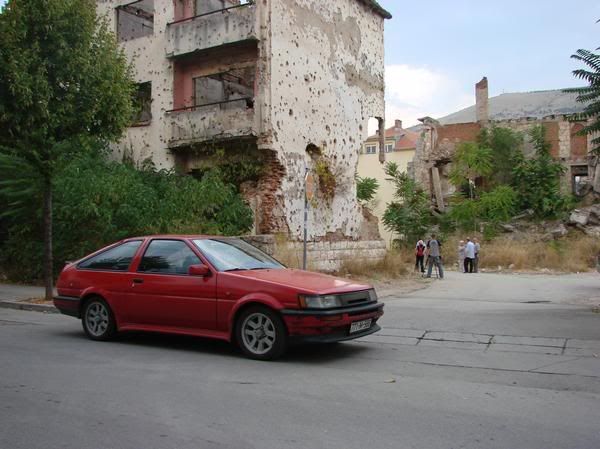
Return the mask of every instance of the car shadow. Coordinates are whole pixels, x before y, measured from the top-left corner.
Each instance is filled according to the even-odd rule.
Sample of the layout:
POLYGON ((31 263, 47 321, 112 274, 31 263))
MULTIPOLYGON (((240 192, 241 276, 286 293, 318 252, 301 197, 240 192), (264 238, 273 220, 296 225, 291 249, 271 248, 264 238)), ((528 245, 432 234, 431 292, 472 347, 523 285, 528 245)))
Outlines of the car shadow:
MULTIPOLYGON (((110 344, 163 349, 233 357, 250 361, 236 345, 220 340, 201 337, 172 334, 166 334, 147 332, 130 331, 121 333, 108 343, 110 344)), ((321 363, 330 362, 338 359, 351 358, 370 349, 363 345, 358 345, 346 342, 345 343, 309 344, 292 344, 287 351, 277 362, 282 363, 321 363)), ((93 344, 106 344, 106 342, 95 342, 91 340, 80 330, 54 331, 55 336, 60 337, 79 340, 93 344)))

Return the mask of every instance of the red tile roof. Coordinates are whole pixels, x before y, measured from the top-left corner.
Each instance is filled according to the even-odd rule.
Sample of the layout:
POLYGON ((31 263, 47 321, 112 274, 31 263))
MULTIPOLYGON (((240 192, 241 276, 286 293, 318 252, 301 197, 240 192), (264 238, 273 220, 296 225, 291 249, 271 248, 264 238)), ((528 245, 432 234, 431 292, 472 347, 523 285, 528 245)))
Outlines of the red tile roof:
MULTIPOLYGON (((399 150, 412 149, 416 148, 416 143, 419 137, 419 134, 405 129, 400 129, 399 133, 403 135, 396 141, 395 150, 399 150)), ((398 132, 397 127, 393 127, 386 129, 385 134, 386 140, 395 139, 398 132)), ((369 142, 378 141, 379 137, 377 134, 371 136, 366 140, 369 142)))

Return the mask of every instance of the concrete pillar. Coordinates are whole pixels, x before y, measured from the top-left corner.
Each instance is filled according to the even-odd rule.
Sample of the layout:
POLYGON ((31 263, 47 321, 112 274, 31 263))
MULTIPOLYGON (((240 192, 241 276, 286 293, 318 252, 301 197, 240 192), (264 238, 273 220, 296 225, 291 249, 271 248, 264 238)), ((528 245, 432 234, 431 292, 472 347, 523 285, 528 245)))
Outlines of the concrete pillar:
POLYGON ((441 213, 445 211, 445 207, 442 188, 439 173, 438 167, 433 166, 431 169, 433 187, 438 209, 441 213))
POLYGON ((486 77, 483 77, 481 81, 476 84, 476 121, 482 125, 486 125, 489 120, 489 107, 488 103, 489 99, 488 86, 488 81, 486 77))
POLYGON ((379 161, 381 164, 385 163, 386 159, 385 152, 385 122, 384 118, 382 118, 378 117, 378 122, 379 130, 378 128, 379 140, 379 161))

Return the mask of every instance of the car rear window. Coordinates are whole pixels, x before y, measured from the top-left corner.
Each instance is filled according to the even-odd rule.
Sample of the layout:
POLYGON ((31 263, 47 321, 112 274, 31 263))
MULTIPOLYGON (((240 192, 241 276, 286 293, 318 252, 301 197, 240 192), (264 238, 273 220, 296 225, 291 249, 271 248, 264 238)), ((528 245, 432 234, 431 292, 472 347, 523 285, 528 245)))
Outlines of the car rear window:
POLYGON ((93 257, 86 259, 78 264, 78 269, 117 271, 127 271, 136 252, 143 241, 137 240, 123 243, 117 246, 111 248, 93 257))

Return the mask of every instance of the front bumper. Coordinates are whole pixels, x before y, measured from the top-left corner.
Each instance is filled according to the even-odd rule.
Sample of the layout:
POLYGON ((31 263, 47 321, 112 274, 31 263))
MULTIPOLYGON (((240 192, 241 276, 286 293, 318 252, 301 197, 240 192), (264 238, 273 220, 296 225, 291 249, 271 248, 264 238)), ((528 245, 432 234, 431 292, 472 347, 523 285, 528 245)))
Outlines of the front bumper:
POLYGON ((322 310, 309 310, 283 309, 281 313, 288 330, 290 338, 294 341, 328 343, 356 339, 377 332, 382 328, 375 323, 383 314, 384 303, 371 303, 359 306, 322 310), (368 319, 372 320, 371 326, 365 330, 350 334, 351 323, 368 319))
POLYGON ((67 296, 63 296, 59 295, 54 297, 53 300, 54 306, 63 314, 79 318, 81 317, 80 312, 80 298, 76 297, 67 296))

